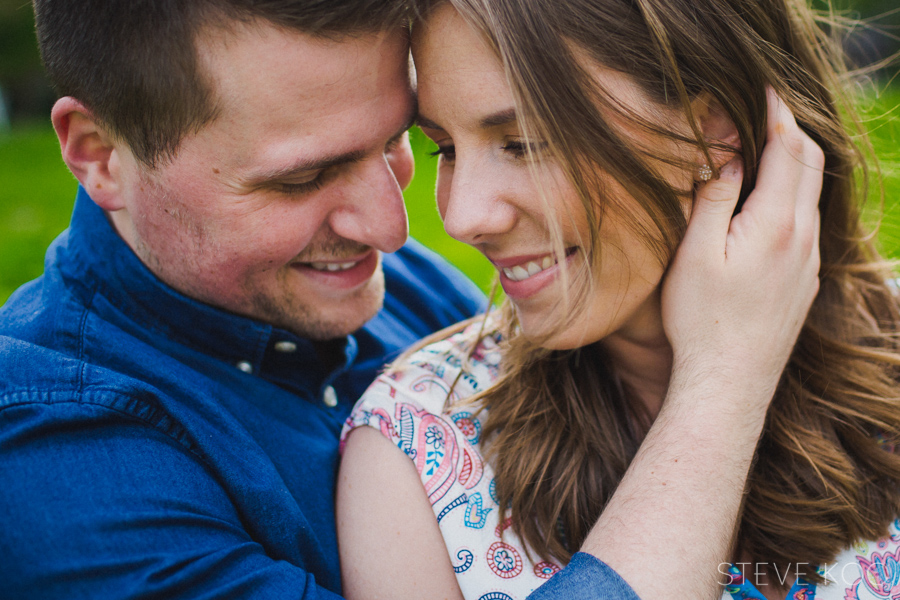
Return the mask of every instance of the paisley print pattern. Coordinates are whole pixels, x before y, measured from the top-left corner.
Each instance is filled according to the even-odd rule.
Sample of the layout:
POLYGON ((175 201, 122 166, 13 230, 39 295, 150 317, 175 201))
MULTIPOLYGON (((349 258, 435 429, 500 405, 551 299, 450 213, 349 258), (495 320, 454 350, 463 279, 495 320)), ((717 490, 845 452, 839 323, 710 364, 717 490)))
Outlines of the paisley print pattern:
POLYGON ((846 560, 840 569, 833 569, 835 575, 840 579, 856 577, 852 584, 840 600, 900 600, 900 518, 891 525, 888 537, 880 541, 855 546, 849 551, 842 554, 839 560, 846 555, 846 560))
MULTIPOLYGON (((798 577, 786 595, 786 600, 900 600, 900 520, 896 520, 890 525, 888 537, 874 541, 860 541, 838 555, 833 563, 818 567, 817 571, 826 581, 827 585, 816 585, 805 580, 802 576, 798 577)), ((731 566, 723 600, 765 599, 755 586, 744 577, 736 567, 731 566)), ((808 572, 816 567, 801 563, 791 572, 808 572)), ((750 578, 753 566, 744 572, 750 578)))
POLYGON ((493 543, 489 548, 487 554, 488 564, 492 571, 498 576, 502 578, 507 579, 518 576, 522 572, 523 566, 523 562, 521 556, 517 550, 512 546, 503 542, 498 541, 493 543))
POLYGON ((562 567, 549 562, 534 563, 528 556, 540 560, 533 552, 529 553, 511 529, 509 519, 500 522, 492 469, 483 459, 481 431, 487 411, 464 400, 494 383, 499 376, 499 334, 489 335, 475 348, 470 359, 465 359, 481 327, 479 323, 458 334, 419 350, 401 367, 378 378, 362 397, 345 425, 342 440, 354 427, 369 426, 378 430, 400 448, 414 463, 439 525, 461 589, 466 600, 522 600, 562 567))
POLYGON ((561 570, 559 566, 550 562, 542 561, 534 566, 533 568, 535 575, 543 579, 548 579, 561 570))
POLYGON ((474 561, 474 556, 472 552, 467 549, 462 549, 457 552, 456 556, 462 563, 453 566, 455 573, 462 573, 470 568, 474 561))
MULTIPOLYGON (((725 593, 722 597, 736 600, 766 600, 766 598, 750 581, 746 580, 739 569, 732 564, 728 570, 728 579, 725 585, 725 593)), ((816 585, 806 580, 802 576, 798 576, 786 595, 785 600, 813 600, 816 596, 816 585)))
POLYGON ((473 417, 472 413, 465 411, 460 411, 451 417, 454 423, 472 445, 477 445, 480 439, 481 429, 481 422, 473 417))
MULTIPOLYGON (((526 596, 561 569, 559 564, 543 561, 515 535, 508 518, 501 524, 492 469, 484 460, 482 450, 482 426, 488 410, 465 400, 493 384, 500 375, 499 333, 489 334, 472 350, 482 325, 478 322, 463 331, 413 353, 405 363, 378 378, 359 401, 344 427, 342 442, 353 428, 365 426, 377 429, 413 461, 439 524, 461 590, 466 600, 524 600, 526 596)), ((818 569, 829 584, 817 586, 798 576, 784 600, 900 600, 900 518, 892 524, 888 538, 872 542, 860 541, 840 554, 834 563, 818 569)), ((764 595, 732 565, 721 600, 764 600, 764 595)), ((799 573, 816 567, 802 564, 799 573)), ((494 324, 489 320, 484 330, 491 332, 494 324)), ((752 564, 745 573, 752 573, 752 564)))

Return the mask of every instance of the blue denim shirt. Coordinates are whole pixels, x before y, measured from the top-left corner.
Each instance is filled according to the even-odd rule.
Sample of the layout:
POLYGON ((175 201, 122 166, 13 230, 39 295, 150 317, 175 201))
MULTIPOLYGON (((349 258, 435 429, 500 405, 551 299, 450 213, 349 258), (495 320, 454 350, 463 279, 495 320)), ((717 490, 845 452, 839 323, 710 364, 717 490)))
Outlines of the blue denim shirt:
MULTIPOLYGON (((179 294, 156 278, 115 233, 103 212, 79 189, 71 225, 48 249, 44 276, 18 290, 0 311, 0 598, 336 598, 341 586, 333 508, 339 430, 351 407, 384 362, 421 337, 484 309, 484 297, 464 277, 414 241, 383 260, 387 289, 384 307, 370 323, 344 341, 344 363, 333 369, 321 363, 309 341, 263 323, 227 313, 179 294)), ((585 589, 577 578, 595 574, 590 583, 622 582, 600 562, 587 558, 588 565, 556 583, 585 589)))

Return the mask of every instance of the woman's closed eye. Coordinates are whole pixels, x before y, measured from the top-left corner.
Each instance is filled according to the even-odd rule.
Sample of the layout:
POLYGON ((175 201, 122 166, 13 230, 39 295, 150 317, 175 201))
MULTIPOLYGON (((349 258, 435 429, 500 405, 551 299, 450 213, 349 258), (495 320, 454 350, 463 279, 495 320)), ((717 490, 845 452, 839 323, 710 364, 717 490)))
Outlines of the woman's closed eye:
POLYGON ((437 150, 429 153, 430 156, 435 157, 442 157, 443 161, 453 162, 455 159, 455 146, 451 145, 441 146, 439 145, 437 150))
POLYGON ((515 158, 519 159, 528 157, 529 153, 532 155, 538 155, 549 146, 546 142, 542 141, 528 142, 521 140, 508 140, 501 149, 511 154, 515 158))
MULTIPOLYGON (((501 150, 507 153, 517 160, 529 157, 529 150, 531 155, 538 155, 547 148, 548 144, 542 141, 528 143, 522 140, 508 140, 501 146, 501 150)), ((439 146, 437 150, 429 153, 430 156, 439 157, 443 157, 443 161, 453 162, 456 158, 454 145, 447 145, 445 146, 439 146)))

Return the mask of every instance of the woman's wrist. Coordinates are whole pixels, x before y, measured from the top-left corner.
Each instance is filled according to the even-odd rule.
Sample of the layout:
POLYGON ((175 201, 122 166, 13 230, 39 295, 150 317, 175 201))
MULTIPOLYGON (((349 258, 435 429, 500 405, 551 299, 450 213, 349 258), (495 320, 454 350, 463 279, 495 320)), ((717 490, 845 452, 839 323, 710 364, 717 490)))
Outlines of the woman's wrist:
POLYGON ((664 406, 692 411, 698 419, 707 416, 719 423, 731 417, 751 420, 764 418, 775 392, 783 366, 754 362, 738 355, 727 357, 719 356, 716 360, 695 356, 676 356, 664 406))

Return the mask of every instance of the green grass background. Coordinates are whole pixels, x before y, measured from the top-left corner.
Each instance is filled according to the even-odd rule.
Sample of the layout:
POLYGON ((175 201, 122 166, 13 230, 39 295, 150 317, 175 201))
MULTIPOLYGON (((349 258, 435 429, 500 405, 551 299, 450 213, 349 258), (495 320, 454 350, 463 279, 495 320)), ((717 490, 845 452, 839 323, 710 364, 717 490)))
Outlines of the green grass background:
MULTIPOLYGON (((49 123, 18 124, 6 133, 0 132, 0 303, 4 302, 13 291, 23 283, 39 276, 43 270, 43 257, 46 247, 68 225, 77 183, 61 160, 57 141, 49 123)), ((884 189, 884 203, 875 188, 867 204, 867 218, 879 228, 879 241, 885 255, 900 259, 900 106, 900 87, 893 87, 869 101, 863 116, 880 160, 884 189)), ((416 176, 405 194, 413 236, 449 259, 486 291, 490 287, 494 269, 477 251, 448 237, 443 231, 434 201, 435 159, 426 154, 434 147, 420 131, 412 130, 411 139, 416 157, 416 176)))

